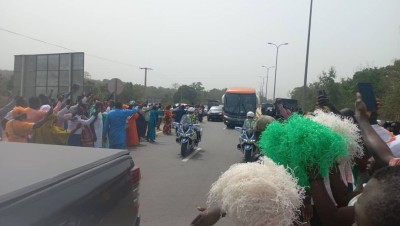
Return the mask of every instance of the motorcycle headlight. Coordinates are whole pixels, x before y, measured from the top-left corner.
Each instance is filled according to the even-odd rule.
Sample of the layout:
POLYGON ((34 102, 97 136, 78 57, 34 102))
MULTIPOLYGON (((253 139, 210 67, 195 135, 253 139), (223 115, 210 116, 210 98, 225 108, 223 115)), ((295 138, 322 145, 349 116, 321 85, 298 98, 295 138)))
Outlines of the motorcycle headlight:
POLYGON ((255 140, 253 139, 244 139, 244 141, 243 139, 244 143, 255 143, 255 140))

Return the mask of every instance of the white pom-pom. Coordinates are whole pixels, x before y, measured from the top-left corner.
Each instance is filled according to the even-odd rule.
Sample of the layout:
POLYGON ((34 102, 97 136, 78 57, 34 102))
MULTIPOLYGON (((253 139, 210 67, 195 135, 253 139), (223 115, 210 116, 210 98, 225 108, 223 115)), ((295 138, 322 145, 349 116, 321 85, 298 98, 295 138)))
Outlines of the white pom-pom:
POLYGON ((297 180, 288 173, 284 167, 276 164, 264 156, 261 160, 262 164, 256 163, 242 163, 233 165, 224 173, 220 177, 212 186, 208 198, 208 206, 219 206, 236 225, 251 226, 290 226, 296 221, 304 196, 304 190, 297 185, 297 180))
POLYGON ((335 114, 331 113, 326 113, 321 110, 316 110, 314 113, 315 116, 311 118, 314 121, 322 124, 331 128, 335 132, 341 135, 347 139, 347 144, 349 151, 349 156, 345 158, 339 159, 339 163, 342 165, 352 165, 355 158, 359 158, 363 157, 364 153, 363 152, 363 148, 361 144, 361 136, 360 131, 356 124, 351 120, 347 118, 343 118, 335 114))

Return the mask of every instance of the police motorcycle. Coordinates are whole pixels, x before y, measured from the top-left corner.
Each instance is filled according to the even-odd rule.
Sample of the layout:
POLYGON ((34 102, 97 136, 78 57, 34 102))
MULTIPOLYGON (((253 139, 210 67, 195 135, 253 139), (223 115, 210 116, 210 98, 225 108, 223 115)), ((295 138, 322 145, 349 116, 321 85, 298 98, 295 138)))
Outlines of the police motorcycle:
POLYGON ((253 127, 255 114, 253 112, 249 111, 247 114, 247 119, 246 119, 243 127, 235 127, 235 131, 236 130, 241 133, 239 139, 239 144, 237 145, 237 149, 241 151, 244 155, 245 162, 251 162, 255 161, 255 158, 258 154, 258 149, 256 145, 256 138, 253 127))
POLYGON ((235 130, 239 131, 241 134, 239 138, 239 144, 237 145, 237 149, 241 151, 244 155, 245 162, 253 162, 258 154, 258 150, 256 144, 256 140, 254 134, 253 129, 248 129, 240 127, 235 127, 235 130))
POLYGON ((176 142, 180 144, 181 148, 181 156, 184 157, 188 154, 194 151, 201 139, 201 135, 202 131, 199 124, 194 124, 188 115, 184 115, 180 123, 174 122, 173 124, 176 129, 177 127, 177 134, 176 142))

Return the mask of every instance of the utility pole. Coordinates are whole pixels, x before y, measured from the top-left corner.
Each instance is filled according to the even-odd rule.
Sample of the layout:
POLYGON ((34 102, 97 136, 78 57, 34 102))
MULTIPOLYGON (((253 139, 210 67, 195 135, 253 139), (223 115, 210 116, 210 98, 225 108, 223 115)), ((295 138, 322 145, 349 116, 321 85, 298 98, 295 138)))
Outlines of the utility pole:
POLYGON ((147 103, 147 71, 149 70, 153 70, 152 68, 144 67, 139 69, 144 70, 145 70, 144 85, 144 98, 147 103))
POLYGON ((305 71, 304 80, 303 91, 302 110, 305 111, 306 104, 307 88, 307 83, 308 65, 309 52, 310 42, 310 36, 311 28, 312 14, 313 0, 311 0, 310 3, 309 22, 308 30, 307 47, 306 54, 305 71))

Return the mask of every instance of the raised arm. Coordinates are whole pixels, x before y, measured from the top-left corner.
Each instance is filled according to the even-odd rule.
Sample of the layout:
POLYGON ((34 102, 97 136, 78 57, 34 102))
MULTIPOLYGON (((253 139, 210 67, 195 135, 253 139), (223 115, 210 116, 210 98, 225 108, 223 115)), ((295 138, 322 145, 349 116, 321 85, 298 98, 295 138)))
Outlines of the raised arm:
POLYGON ((362 99, 361 94, 357 92, 357 99, 355 104, 356 110, 356 114, 355 116, 359 124, 361 130, 361 134, 365 145, 368 151, 372 154, 375 159, 376 163, 382 166, 388 165, 391 159, 395 158, 394 157, 390 149, 386 143, 382 140, 376 132, 371 126, 370 124, 366 106, 362 99))
POLYGON ((2 120, 8 112, 9 112, 15 107, 16 103, 16 98, 13 99, 13 100, 8 103, 8 104, 1 108, 0 109, 0 120, 2 120))
POLYGON ((44 118, 38 122, 33 125, 32 129, 36 129, 39 128, 45 124, 49 118, 49 116, 53 114, 53 110, 54 109, 50 108, 44 118))
POLYGON ((137 105, 136 107, 135 107, 132 109, 128 109, 124 110, 124 112, 126 115, 128 117, 136 113, 136 111, 137 113, 139 109, 137 105))
POLYGON ((324 182, 322 178, 314 179, 310 180, 311 188, 311 194, 318 214, 324 226, 351 226, 354 222, 354 207, 345 207, 337 208, 328 194, 324 182))
POLYGON ((210 209, 198 207, 197 209, 199 212, 198 216, 194 219, 191 223, 192 226, 210 226, 215 224, 220 218, 225 216, 226 214, 222 212, 223 211, 219 208, 208 208, 210 209))
POLYGON ((347 206, 350 200, 357 195, 361 193, 362 192, 350 192, 341 177, 339 168, 335 165, 332 169, 330 174, 329 177, 330 184, 333 196, 335 200, 339 207, 342 207, 347 206))
POLYGON ((56 115, 60 110, 63 104, 65 104, 66 100, 65 97, 63 100, 59 99, 53 110, 53 111, 56 115))
POLYGON ((85 120, 80 117, 77 119, 78 122, 83 125, 89 125, 94 121, 95 117, 93 114, 89 119, 85 120))

